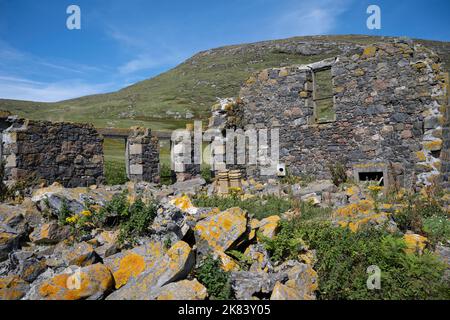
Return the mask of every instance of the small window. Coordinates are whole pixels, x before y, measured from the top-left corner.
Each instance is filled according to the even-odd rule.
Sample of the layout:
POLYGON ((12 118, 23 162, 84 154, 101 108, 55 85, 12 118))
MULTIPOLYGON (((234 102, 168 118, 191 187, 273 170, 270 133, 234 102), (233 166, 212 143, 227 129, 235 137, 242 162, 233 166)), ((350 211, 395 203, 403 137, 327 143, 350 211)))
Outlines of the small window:
POLYGON ((373 181, 378 182, 380 186, 384 186, 384 173, 382 172, 359 172, 359 181, 362 182, 366 182, 373 181))
POLYGON ((332 79, 331 68, 313 72, 313 95, 314 105, 315 121, 318 123, 324 123, 328 122, 335 121, 335 115, 333 99, 333 92, 332 79))

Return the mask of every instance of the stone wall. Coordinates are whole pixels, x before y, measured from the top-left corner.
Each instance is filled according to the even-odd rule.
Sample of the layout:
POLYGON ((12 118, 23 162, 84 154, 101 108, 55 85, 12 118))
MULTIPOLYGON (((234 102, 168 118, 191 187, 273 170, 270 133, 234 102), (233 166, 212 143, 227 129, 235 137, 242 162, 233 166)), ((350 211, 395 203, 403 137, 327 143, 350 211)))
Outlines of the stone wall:
POLYGON ((450 84, 449 75, 447 72, 446 77, 446 88, 447 98, 446 117, 446 121, 443 130, 443 137, 444 143, 442 152, 441 156, 442 164, 442 184, 443 188, 450 189, 450 103, 449 86, 450 84))
MULTIPOLYGON (((306 174, 322 178, 330 178, 328 165, 338 162, 345 163, 351 175, 356 167, 360 172, 373 167, 384 168, 389 171, 392 181, 407 186, 430 184, 440 173, 441 162, 440 155, 442 144, 443 109, 445 92, 442 67, 439 57, 420 45, 400 41, 378 44, 359 49, 344 56, 338 56, 335 60, 322 62, 306 66, 295 66, 265 70, 250 78, 241 90, 236 120, 236 127, 253 128, 280 128, 280 162, 285 164, 288 172, 295 175, 306 174), (313 71, 327 67, 331 67, 335 121, 317 124, 314 116, 313 71)), ((259 168, 247 165, 247 175, 258 176, 259 168)))
POLYGON ((43 180, 50 184, 56 181, 67 187, 87 186, 102 183, 104 179, 103 172, 103 138, 99 135, 92 125, 67 123, 54 123, 43 121, 35 121, 11 118, 8 118, 9 126, 2 134, 3 150, 2 157, 5 162, 6 178, 10 182, 19 180, 32 178, 43 180))
POLYGON ((131 132, 127 140, 126 153, 126 164, 127 176, 130 180, 135 182, 142 181, 157 183, 160 181, 159 150, 159 142, 157 137, 151 135, 151 129, 134 127, 131 132))

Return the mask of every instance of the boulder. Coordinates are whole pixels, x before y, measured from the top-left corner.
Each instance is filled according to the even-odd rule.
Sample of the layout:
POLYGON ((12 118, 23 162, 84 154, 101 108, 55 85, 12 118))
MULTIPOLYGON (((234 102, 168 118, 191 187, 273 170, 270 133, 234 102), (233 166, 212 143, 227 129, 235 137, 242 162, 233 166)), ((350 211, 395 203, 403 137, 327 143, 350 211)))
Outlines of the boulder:
POLYGON ((168 284, 164 286, 157 292, 156 297, 157 300, 202 300, 206 299, 208 295, 207 290, 196 278, 192 280, 184 280, 168 284))
POLYGON ((14 250, 18 249, 20 244, 20 239, 21 235, 16 233, 13 231, 8 232, 1 227, 3 226, 0 226, 0 262, 5 260, 8 258, 8 254, 14 250))
POLYGON ((260 221, 259 225, 259 229, 258 232, 262 234, 264 237, 272 239, 276 236, 277 230, 278 232, 279 223, 281 219, 279 216, 274 215, 266 218, 260 221))
POLYGON ((273 270, 273 267, 270 261, 269 255, 263 244, 257 243, 259 244, 252 244, 245 250, 244 255, 248 257, 253 262, 248 271, 257 272, 269 272, 273 270))
POLYGON ((95 264, 100 259, 94 250, 93 246, 85 242, 81 242, 76 244, 72 246, 66 246, 62 251, 62 258, 66 265, 70 266, 74 265, 83 267, 88 265, 95 264))
POLYGON ((295 289, 282 284, 281 282, 276 282, 274 288, 270 297, 270 300, 302 300, 300 292, 295 289))
POLYGON ((135 280, 139 276, 145 271, 153 267, 156 261, 160 260, 165 254, 167 250, 165 248, 163 243, 159 242, 148 241, 141 246, 115 254, 104 259, 104 263, 112 272, 115 282, 116 289, 118 289, 126 284, 131 280, 135 280))
POLYGON ((408 233, 406 233, 403 237, 407 247, 405 248, 405 252, 410 253, 415 253, 422 254, 425 248, 428 241, 429 240, 425 237, 418 234, 408 233))
POLYGON ((38 259, 33 257, 29 257, 31 258, 26 259, 19 264, 18 273, 21 279, 30 283, 34 281, 38 276, 44 272, 47 268, 46 260, 44 259, 38 259))
POLYGON ((175 195, 179 195, 183 194, 194 195, 205 185, 206 185, 206 181, 202 178, 198 177, 196 178, 184 181, 180 181, 172 185, 171 186, 172 189, 175 195))
POLYGON ((124 286, 107 297, 108 300, 150 300, 160 288, 169 283, 183 279, 188 275, 195 263, 195 258, 192 250, 188 244, 182 241, 179 241, 170 248, 164 256, 159 259, 155 260, 153 265, 144 271, 141 275, 134 279, 130 279, 124 286))
POLYGON ((95 264, 81 268, 77 267, 71 267, 67 269, 62 273, 56 275, 49 279, 42 282, 37 288, 34 293, 30 298, 33 300, 74 300, 87 299, 91 300, 100 299, 111 290, 112 290, 114 281, 112 276, 107 267, 102 264, 95 264))
POLYGON ((112 199, 113 195, 122 191, 120 190, 114 190, 110 188, 85 188, 81 187, 77 188, 65 188, 59 183, 55 182, 51 186, 39 189, 34 192, 31 199, 41 211, 48 210, 57 217, 64 204, 66 205, 68 210, 73 214, 78 214, 85 210, 85 204, 88 200, 90 204, 103 206, 112 199))
POLYGON ((252 271, 240 271, 236 272, 231 272, 231 284, 234 291, 236 299, 241 300, 252 300, 256 299, 261 296, 265 296, 269 297, 274 287, 277 282, 284 282, 287 278, 287 274, 281 273, 252 272, 252 271))
POLYGON ((219 251, 224 252, 232 247, 235 242, 244 234, 247 228, 247 213, 239 208, 232 208, 208 217, 198 222, 194 228, 194 233, 199 254, 204 254, 210 251, 219 251))
POLYGON ((0 277, 0 300, 19 300, 24 297, 26 293, 30 287, 28 283, 21 279, 16 275, 13 275, 5 277, 0 277))
POLYGON ((55 244, 63 240, 67 239, 70 235, 70 228, 67 226, 61 226, 56 222, 51 222, 39 226, 31 233, 29 237, 31 241, 37 244, 55 244))
POLYGON ((316 181, 309 184, 305 187, 303 187, 299 184, 296 184, 292 185, 292 195, 296 197, 301 197, 310 194, 314 193, 319 195, 323 193, 324 192, 335 192, 337 191, 337 187, 329 180, 323 180, 319 181, 316 181))

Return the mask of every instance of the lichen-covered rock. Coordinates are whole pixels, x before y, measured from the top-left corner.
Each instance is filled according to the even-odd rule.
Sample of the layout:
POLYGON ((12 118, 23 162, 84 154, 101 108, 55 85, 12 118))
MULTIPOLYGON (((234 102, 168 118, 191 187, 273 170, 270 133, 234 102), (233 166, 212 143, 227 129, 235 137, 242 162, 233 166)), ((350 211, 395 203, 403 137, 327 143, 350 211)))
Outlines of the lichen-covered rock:
POLYGON ((65 188, 59 183, 55 182, 49 187, 38 189, 34 192, 31 199, 41 211, 48 210, 56 216, 61 210, 64 204, 69 211, 73 214, 78 214, 85 210, 85 204, 87 200, 93 205, 99 205, 104 206, 106 202, 111 200, 114 195, 121 191, 119 190, 114 191, 114 190, 103 188, 85 188, 81 187, 73 188, 65 188))
POLYGON ((42 225, 36 228, 29 236, 30 240, 36 244, 55 244, 69 237, 70 233, 70 228, 67 226, 61 226, 56 222, 51 222, 42 225))
POLYGON ((18 234, 12 231, 6 233, 0 225, 0 262, 5 260, 8 258, 8 254, 14 250, 19 248, 20 238, 20 234, 18 234))
POLYGON ((204 286, 195 279, 193 280, 184 280, 168 284, 162 287, 158 292, 156 296, 156 300, 202 300, 206 299, 208 295, 207 290, 204 286))
POLYGON ((238 271, 239 269, 239 265, 233 258, 221 251, 214 251, 212 254, 214 258, 218 258, 219 259, 221 263, 221 267, 225 272, 234 271, 238 271))
POLYGON ((131 279, 135 279, 145 271, 154 267, 155 263, 163 257, 167 251, 165 248, 163 243, 159 242, 148 241, 141 246, 115 254, 104 259, 104 263, 112 272, 115 282, 115 287, 117 289, 125 285, 131 279))
POLYGON ((37 259, 32 257, 23 261, 19 266, 19 273, 20 278, 30 283, 34 281, 40 274, 44 272, 47 268, 46 260, 44 259, 37 259))
POLYGON ((415 253, 422 254, 425 248, 428 241, 429 240, 425 237, 418 234, 406 233, 403 237, 407 247, 405 248, 405 252, 410 253, 415 253))
POLYGON ((253 261, 248 271, 257 272, 269 272, 273 270, 273 267, 270 261, 269 255, 263 244, 257 244, 250 245, 243 254, 253 261))
POLYGON ((29 284, 17 276, 13 275, 12 276, 0 277, 0 300, 18 300, 22 298, 26 293, 29 289, 29 284))
POLYGON ((212 250, 225 252, 227 250, 243 235, 247 227, 247 213, 239 208, 232 208, 227 210, 206 218, 200 221, 195 225, 194 230, 195 238, 199 253, 203 254, 212 250))
POLYGON ((100 299, 111 290, 112 290, 114 281, 112 276, 108 268, 102 264, 99 263, 81 268, 69 268, 64 272, 49 279, 40 284, 36 291, 34 296, 31 297, 32 300, 61 300, 100 299))
POLYGON ((294 288, 289 287, 279 282, 276 282, 269 300, 302 300, 302 298, 300 292, 294 288))
POLYGON ((85 242, 81 242, 74 245, 73 246, 69 246, 64 249, 62 253, 62 258, 68 267, 74 265, 79 266, 85 266, 89 265, 94 264, 99 260, 98 256, 94 250, 93 246, 85 242))
POLYGON ((249 272, 251 271, 240 271, 236 272, 231 272, 231 284, 234 291, 235 295, 238 300, 252 300, 257 299, 257 296, 264 295, 268 295, 272 292, 274 287, 277 282, 284 282, 287 278, 287 274, 283 273, 249 272))
POLYGON ((147 300, 152 299, 156 291, 166 284, 185 278, 191 270, 195 263, 195 258, 192 250, 188 244, 182 241, 179 241, 170 248, 164 256, 154 261, 154 265, 144 271, 141 275, 136 278, 130 278, 127 284, 107 297, 108 300, 147 300))
POLYGON ((377 227, 385 227, 389 231, 395 232, 398 229, 394 221, 393 221, 389 212, 375 212, 375 203, 371 200, 361 200, 359 201, 337 209, 333 214, 333 219, 336 224, 342 227, 348 227, 352 232, 356 232, 363 226, 369 225, 377 227))
POLYGON ((263 236, 267 238, 272 239, 276 236, 276 232, 278 231, 279 223, 281 219, 279 216, 274 215, 266 218, 260 221, 259 226, 259 230, 258 230, 263 236))

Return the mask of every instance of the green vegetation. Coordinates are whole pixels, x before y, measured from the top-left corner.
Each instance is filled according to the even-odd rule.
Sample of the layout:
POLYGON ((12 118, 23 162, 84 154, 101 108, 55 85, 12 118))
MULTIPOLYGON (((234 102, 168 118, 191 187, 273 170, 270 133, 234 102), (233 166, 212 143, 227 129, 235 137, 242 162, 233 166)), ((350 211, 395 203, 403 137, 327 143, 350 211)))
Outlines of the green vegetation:
POLYGON ((234 207, 239 207, 244 210, 245 210, 250 214, 254 215, 255 218, 260 219, 273 215, 278 215, 287 211, 292 208, 294 202, 289 199, 286 199, 270 195, 260 198, 251 198, 242 200, 239 194, 235 193, 227 197, 222 197, 217 195, 209 196, 205 194, 202 194, 193 199, 194 205, 200 207, 216 207, 221 210, 225 210, 234 207))
POLYGON ((274 260, 279 260, 294 257, 303 249, 305 245, 316 250, 318 260, 315 266, 319 276, 319 282, 318 299, 448 299, 450 295, 450 284, 442 281, 445 268, 444 264, 434 255, 426 250, 423 255, 405 253, 406 246, 401 236, 391 235, 380 229, 364 229, 355 233, 346 228, 332 226, 329 222, 305 221, 297 219, 290 222, 282 222, 279 234, 272 240, 264 240, 274 260), (367 267, 377 265, 381 270, 381 290, 368 290, 366 284, 368 278, 367 267))
POLYGON ((329 164, 328 167, 331 174, 333 183, 337 186, 338 186, 346 182, 348 178, 346 173, 346 169, 344 164, 340 162, 336 162, 338 163, 329 164))
POLYGON ((120 231, 118 240, 122 243, 127 243, 131 244, 135 243, 136 238, 145 234, 148 227, 152 222, 156 216, 156 203, 152 202, 146 204, 141 199, 137 199, 132 204, 128 200, 128 196, 127 191, 113 196, 112 200, 107 203, 97 211, 93 209, 89 203, 86 203, 86 210, 77 215, 73 215, 66 209, 61 209, 59 220, 65 223, 73 226, 75 233, 79 233, 80 230, 90 230, 96 227, 108 227, 119 226, 120 231))
POLYGON ((118 185, 125 184, 128 180, 126 173, 125 163, 124 162, 112 161, 105 161, 105 174, 106 184, 109 185, 118 185))
POLYGON ((233 298, 231 286, 229 277, 229 273, 222 270, 220 261, 212 256, 208 254, 204 259, 194 273, 199 282, 203 284, 206 288, 208 292, 210 299, 215 300, 228 300, 233 298))
POLYGON ((438 196, 424 197, 414 193, 410 195, 406 196, 406 207, 397 212, 393 217, 400 230, 404 232, 410 230, 415 233, 422 234, 428 237, 432 244, 435 244, 439 242, 445 242, 450 239, 450 222, 446 213, 442 208, 437 200, 438 196))

